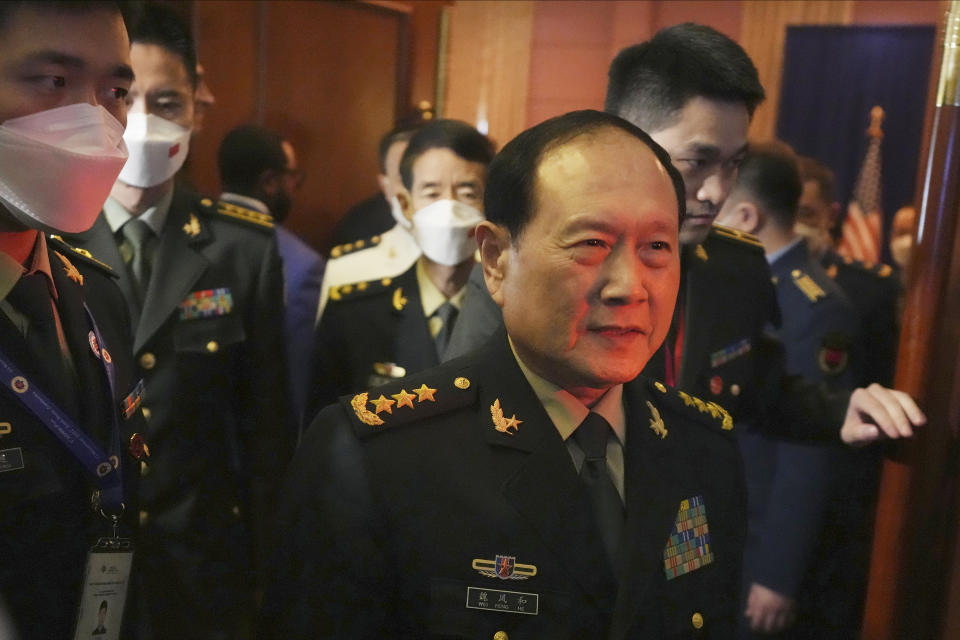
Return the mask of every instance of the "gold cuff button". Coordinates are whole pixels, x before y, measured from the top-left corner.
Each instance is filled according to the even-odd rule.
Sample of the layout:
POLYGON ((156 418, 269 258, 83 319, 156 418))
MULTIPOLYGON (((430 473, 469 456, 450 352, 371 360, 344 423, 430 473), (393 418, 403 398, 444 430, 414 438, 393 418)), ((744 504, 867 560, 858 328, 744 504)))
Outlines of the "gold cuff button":
POLYGON ((209 341, 206 345, 206 349, 209 353, 213 353, 217 352, 219 348, 219 344, 215 341, 209 341))
POLYGON ((700 629, 704 626, 704 621, 703 617, 700 612, 695 612, 691 618, 691 622, 694 629, 700 629))
POLYGON ((142 368, 149 370, 155 367, 156 362, 156 358, 154 354, 150 352, 146 352, 140 356, 140 364, 142 368))
POLYGON ((496 632, 493 636, 493 640, 509 640, 509 638, 508 634, 504 631, 501 630, 496 632))

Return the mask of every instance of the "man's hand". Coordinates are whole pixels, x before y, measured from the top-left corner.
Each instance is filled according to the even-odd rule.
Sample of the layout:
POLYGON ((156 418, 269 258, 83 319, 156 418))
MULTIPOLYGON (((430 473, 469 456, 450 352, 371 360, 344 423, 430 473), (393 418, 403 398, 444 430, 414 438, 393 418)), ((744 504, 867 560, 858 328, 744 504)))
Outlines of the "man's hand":
POLYGON ((793 624, 796 613, 794 600, 757 583, 753 583, 748 594, 745 616, 750 620, 750 629, 755 632, 771 634, 781 632, 793 624))
POLYGON ((841 438, 847 445, 860 446, 871 443, 879 439, 882 435, 892 439, 913 436, 913 427, 922 426, 926 421, 926 417, 909 395, 903 392, 887 388, 875 383, 868 387, 856 389, 851 396, 844 422, 841 429, 841 438))

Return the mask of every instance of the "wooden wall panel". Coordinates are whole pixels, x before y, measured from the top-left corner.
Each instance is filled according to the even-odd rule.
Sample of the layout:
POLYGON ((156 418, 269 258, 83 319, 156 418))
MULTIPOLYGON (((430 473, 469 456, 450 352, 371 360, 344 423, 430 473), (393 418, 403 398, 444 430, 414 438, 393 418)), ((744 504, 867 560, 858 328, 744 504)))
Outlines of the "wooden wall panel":
POLYGON ((462 120, 482 127, 481 123, 486 121, 489 135, 500 147, 525 128, 528 80, 530 65, 530 47, 533 19, 533 3, 519 0, 515 2, 496 2, 490 1, 458 2, 451 8, 449 32, 450 43, 446 75, 447 87, 445 116, 462 120))

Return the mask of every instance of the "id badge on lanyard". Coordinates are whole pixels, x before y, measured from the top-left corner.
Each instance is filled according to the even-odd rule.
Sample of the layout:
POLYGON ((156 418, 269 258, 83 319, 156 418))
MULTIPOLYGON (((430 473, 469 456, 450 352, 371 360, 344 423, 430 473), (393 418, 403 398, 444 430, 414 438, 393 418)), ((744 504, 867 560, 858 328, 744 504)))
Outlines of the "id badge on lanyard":
POLYGON ((75 640, 95 638, 99 639, 118 638, 130 579, 133 556, 133 545, 130 539, 119 537, 118 528, 125 506, 122 463, 120 452, 120 432, 119 417, 113 405, 116 387, 115 373, 112 362, 92 315, 85 304, 88 319, 92 328, 91 342, 95 339, 100 348, 94 351, 103 363, 109 384, 112 422, 109 454, 52 401, 35 383, 28 378, 0 351, 0 377, 3 383, 28 410, 35 415, 84 468, 100 487, 92 496, 92 508, 112 527, 112 535, 100 538, 88 553, 75 636, 75 640))

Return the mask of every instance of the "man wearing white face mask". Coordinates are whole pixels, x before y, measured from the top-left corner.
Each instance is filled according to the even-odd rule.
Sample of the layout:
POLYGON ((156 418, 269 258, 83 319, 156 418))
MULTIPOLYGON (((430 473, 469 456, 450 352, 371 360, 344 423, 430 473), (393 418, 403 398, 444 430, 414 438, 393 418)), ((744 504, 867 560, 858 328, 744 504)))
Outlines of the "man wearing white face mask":
POLYGON ((143 403, 147 415, 154 463, 141 479, 141 555, 145 558, 137 603, 139 638, 199 637, 248 639, 258 579, 268 551, 264 534, 271 516, 274 489, 293 445, 286 421, 282 280, 271 216, 213 202, 175 185, 173 177, 186 155, 193 118, 196 60, 189 32, 171 9, 149 5, 131 32, 131 60, 136 76, 128 100, 130 121, 125 138, 131 154, 95 226, 80 238, 83 246, 114 267, 132 312, 139 317, 134 337, 134 354, 147 388, 143 403))
POLYGON ((314 361, 316 376, 306 417, 341 395, 383 381, 413 373, 437 364, 456 329, 456 317, 467 293, 465 285, 475 262, 474 227, 484 219, 481 208, 487 167, 494 154, 492 143, 469 124, 450 119, 428 123, 412 137, 399 165, 404 188, 397 193, 404 215, 412 224, 412 232, 423 254, 416 263, 398 276, 359 281, 333 289, 318 326, 314 361))
MULTIPOLYGON (((106 266, 45 233, 82 232, 91 225, 128 155, 122 139, 126 111, 124 99, 133 79, 125 23, 115 2, 9 2, 0 4, 0 384, 0 545, 0 636, 24 640, 72 637, 78 609, 89 605, 83 582, 88 551, 99 538, 115 534, 129 536, 136 526, 136 484, 142 450, 128 448, 146 428, 138 406, 140 393, 130 349, 132 335, 121 293, 106 266), (98 508, 90 508, 95 494, 98 508)), ((109 624, 119 630, 123 596, 111 598, 109 624)))

